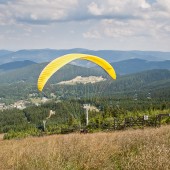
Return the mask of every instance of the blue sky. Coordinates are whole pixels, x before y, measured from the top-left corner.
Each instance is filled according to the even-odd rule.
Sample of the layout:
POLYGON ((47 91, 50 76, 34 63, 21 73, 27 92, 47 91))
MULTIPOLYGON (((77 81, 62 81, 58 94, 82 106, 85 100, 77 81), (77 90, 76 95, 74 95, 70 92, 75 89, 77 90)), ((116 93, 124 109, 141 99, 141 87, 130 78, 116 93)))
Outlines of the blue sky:
POLYGON ((0 49, 18 50, 21 49, 32 49, 49 48, 58 49, 81 48, 95 49, 128 50, 149 50, 170 51, 170 0, 40 0, 0 0, 0 49))

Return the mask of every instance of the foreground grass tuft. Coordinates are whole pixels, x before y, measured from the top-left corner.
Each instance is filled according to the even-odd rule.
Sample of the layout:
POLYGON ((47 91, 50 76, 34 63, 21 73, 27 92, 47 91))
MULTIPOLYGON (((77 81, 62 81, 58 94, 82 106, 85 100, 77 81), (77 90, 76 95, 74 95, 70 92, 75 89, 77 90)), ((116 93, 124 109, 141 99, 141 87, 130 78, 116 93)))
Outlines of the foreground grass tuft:
POLYGON ((140 130, 129 130, 121 132, 104 133, 86 134, 85 135, 81 134, 57 135, 44 137, 39 137, 29 138, 18 140, 0 141, 0 169, 33 170, 54 170, 84 170, 88 169, 99 170, 130 169, 139 170, 147 170, 145 169, 154 170, 166 170, 170 169, 170 126, 163 126, 165 127, 140 130))

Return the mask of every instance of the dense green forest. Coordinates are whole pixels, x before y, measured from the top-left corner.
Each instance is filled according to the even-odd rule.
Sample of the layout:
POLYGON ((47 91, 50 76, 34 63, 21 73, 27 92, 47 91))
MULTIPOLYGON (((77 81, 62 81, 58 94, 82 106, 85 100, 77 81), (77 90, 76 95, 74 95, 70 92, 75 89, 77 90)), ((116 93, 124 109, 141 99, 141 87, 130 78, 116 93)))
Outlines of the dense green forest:
MULTIPOLYGON (((72 132, 72 129, 79 131, 80 129, 85 127, 86 123, 85 116, 85 112, 83 108, 83 104, 87 103, 96 108, 97 109, 89 111, 89 124, 87 128, 92 132, 93 131, 100 130, 113 127, 114 120, 115 118, 120 119, 131 117, 131 116, 136 117, 145 115, 154 116, 161 113, 170 113, 170 103, 168 100, 154 99, 150 99, 142 98, 135 100, 132 98, 122 98, 120 99, 107 97, 103 98, 98 98, 88 99, 84 98, 83 100, 68 100, 58 101, 54 100, 41 105, 42 106, 30 106, 23 110, 11 109, 13 110, 5 110, 0 112, 0 133, 7 133, 4 138, 23 137, 33 135, 51 134, 60 133, 72 132), (55 114, 49 117, 49 110, 55 111, 55 114), (46 125, 45 130, 43 122, 46 119, 46 125)), ((170 118, 168 117, 163 120, 165 124, 170 122, 170 118)))

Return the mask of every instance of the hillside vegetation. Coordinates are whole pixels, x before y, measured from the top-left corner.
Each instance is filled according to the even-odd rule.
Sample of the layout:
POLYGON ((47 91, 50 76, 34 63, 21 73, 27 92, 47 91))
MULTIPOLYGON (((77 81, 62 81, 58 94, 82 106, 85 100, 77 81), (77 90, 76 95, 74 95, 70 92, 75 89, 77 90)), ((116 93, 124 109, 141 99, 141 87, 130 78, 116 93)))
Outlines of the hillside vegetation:
POLYGON ((98 170, 130 170, 170 170, 170 163, 169 159, 170 155, 170 126, 164 126, 160 128, 145 129, 143 130, 129 130, 121 132, 108 133, 82 134, 57 135, 53 136, 28 138, 21 140, 0 141, 0 169, 7 170, 7 169, 24 170, 32 170, 36 169, 47 170, 57 170, 55 169, 64 170, 89 170, 93 169, 98 170))
MULTIPOLYGON (((121 127, 125 129, 124 122, 124 118, 128 119, 131 117, 135 118, 139 117, 143 119, 144 114, 149 116, 149 124, 144 124, 138 125, 138 128, 149 126, 159 126, 158 122, 157 115, 161 113, 168 114, 170 113, 170 103, 167 101, 155 100, 151 100, 153 101, 147 99, 143 100, 141 99, 137 101, 132 99, 122 98, 118 103, 117 99, 112 98, 106 98, 97 98, 93 100, 65 100, 58 102, 54 101, 48 102, 39 106, 29 106, 23 110, 13 109, 5 110, 0 112, 0 133, 6 133, 3 139, 22 138, 26 137, 30 135, 34 136, 38 136, 48 134, 60 134, 71 133, 74 131, 80 131, 81 128, 87 128, 91 132, 99 131, 114 130, 115 124, 116 119, 121 123, 121 127), (89 123, 86 127, 86 122, 84 110, 82 106, 86 103, 89 103, 98 109, 98 111, 95 110, 89 111, 89 123), (48 119, 50 110, 54 111, 56 115, 53 115, 48 119), (47 119, 45 128, 44 130, 43 121, 47 119)), ((170 117, 166 117, 161 119, 160 124, 166 124, 170 123, 170 117)))

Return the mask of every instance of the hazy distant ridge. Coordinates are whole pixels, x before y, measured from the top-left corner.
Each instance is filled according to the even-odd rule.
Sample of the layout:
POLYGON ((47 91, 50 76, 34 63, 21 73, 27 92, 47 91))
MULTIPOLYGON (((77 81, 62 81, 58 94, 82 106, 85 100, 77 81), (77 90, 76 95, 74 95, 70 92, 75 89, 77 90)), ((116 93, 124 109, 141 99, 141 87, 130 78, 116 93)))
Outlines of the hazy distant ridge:
MULTIPOLYGON (((124 60, 133 59, 135 58, 142 59, 150 61, 159 61, 170 60, 170 52, 166 52, 148 51, 124 51, 104 50, 97 50, 99 51, 84 49, 77 48, 75 49, 69 49, 67 50, 63 49, 59 50, 51 49, 47 49, 27 50, 21 50, 14 52, 0 50, 0 64, 2 64, 15 61, 20 61, 29 60, 40 63, 45 62, 47 62, 55 58, 65 54, 72 53, 83 53, 87 54, 96 55, 105 59, 109 62, 116 62, 124 60)), ((81 61, 77 62, 81 65, 81 61)))

